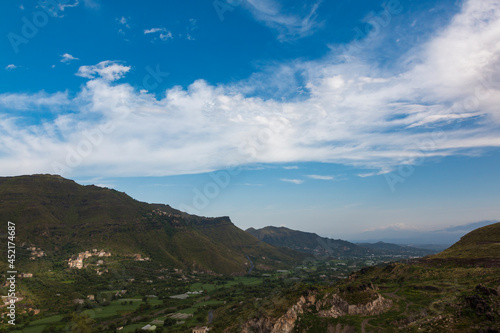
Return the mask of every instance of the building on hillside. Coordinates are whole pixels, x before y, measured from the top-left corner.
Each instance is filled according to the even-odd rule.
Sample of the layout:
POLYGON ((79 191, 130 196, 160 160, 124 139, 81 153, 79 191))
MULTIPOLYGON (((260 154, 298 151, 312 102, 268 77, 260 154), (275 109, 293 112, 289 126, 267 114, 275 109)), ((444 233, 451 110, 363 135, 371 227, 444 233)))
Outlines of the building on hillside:
POLYGON ((31 273, 22 273, 18 275, 20 278, 32 278, 33 276, 33 274, 31 273))
POLYGON ((155 325, 151 325, 149 324, 141 328, 142 330, 147 331, 154 331, 156 330, 156 326, 155 325))
POLYGON ((204 327, 195 327, 192 332, 193 333, 204 333, 209 332, 210 329, 206 326, 202 326, 204 327))

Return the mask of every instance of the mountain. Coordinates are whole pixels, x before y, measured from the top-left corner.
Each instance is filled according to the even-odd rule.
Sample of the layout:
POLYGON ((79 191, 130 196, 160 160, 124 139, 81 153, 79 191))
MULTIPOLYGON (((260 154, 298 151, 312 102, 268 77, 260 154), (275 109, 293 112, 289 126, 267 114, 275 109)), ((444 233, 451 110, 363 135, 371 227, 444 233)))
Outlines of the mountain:
POLYGON ((357 243, 358 246, 371 249, 377 252, 377 254, 390 255, 399 255, 420 256, 420 257, 436 253, 437 251, 423 248, 419 248, 411 246, 404 246, 380 241, 375 243, 357 243))
MULTIPOLYGON (((243 273, 251 267, 252 261, 256 268, 265 268, 278 267, 294 262, 296 258, 292 252, 274 248, 236 227, 228 217, 209 218, 191 215, 177 210, 167 205, 146 203, 135 200, 125 194, 115 190, 93 186, 82 186, 71 180, 52 175, 31 175, 33 176, 0 177, 0 221, 13 221, 16 225, 16 245, 23 247, 37 247, 47 255, 65 261, 81 252, 97 249, 102 249, 116 255, 127 257, 135 257, 138 253, 143 257, 149 257, 151 261, 169 267, 187 268, 222 273, 243 273)), ((19 251, 18 260, 27 259, 27 252, 19 251)))
POLYGON ((356 244, 340 239, 331 239, 312 233, 289 229, 285 227, 277 227, 270 226, 260 229, 249 228, 246 231, 264 242, 277 247, 282 247, 291 249, 314 255, 317 257, 334 257, 367 256, 375 255, 384 256, 391 256, 420 257, 436 253, 435 250, 424 249, 381 242, 373 243, 362 243, 356 244))
MULTIPOLYGON (((366 267, 337 282, 296 285, 278 297, 274 295, 259 305, 258 315, 247 312, 246 318, 234 318, 232 322, 241 324, 234 324, 235 331, 248 332, 278 332, 282 333, 301 332, 480 332, 500 332, 500 222, 473 230, 448 249, 436 255, 403 263, 398 262, 383 266, 366 267)), ((331 274, 328 269, 320 273, 327 275, 331 274)))
POLYGON ((408 244, 420 248, 435 249, 442 250, 447 248, 458 241, 465 234, 478 228, 498 222, 498 221, 487 220, 485 221, 475 222, 436 230, 424 231, 402 227, 397 224, 380 229, 375 230, 363 231, 349 236, 346 238, 355 243, 372 243, 380 241, 397 244, 408 244))
POLYGON ((370 253, 370 250, 358 246, 352 243, 338 239, 331 239, 319 236, 318 234, 289 229, 285 227, 277 227, 269 226, 259 229, 249 228, 246 231, 260 240, 274 246, 287 248, 319 256, 339 257, 357 255, 366 255, 370 253))

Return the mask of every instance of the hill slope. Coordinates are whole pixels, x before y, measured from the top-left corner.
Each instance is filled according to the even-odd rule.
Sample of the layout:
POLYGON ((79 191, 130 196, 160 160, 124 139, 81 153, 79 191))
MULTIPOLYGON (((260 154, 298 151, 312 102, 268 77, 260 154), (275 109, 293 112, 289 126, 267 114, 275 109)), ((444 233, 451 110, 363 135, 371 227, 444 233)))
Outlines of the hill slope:
POLYGON ((454 258, 459 259, 500 259, 500 223, 497 223, 488 225, 475 230, 465 235, 456 243, 444 251, 436 255, 431 257, 431 259, 450 259, 454 258))
POLYGON ((150 257, 152 261, 173 267, 188 267, 200 270, 209 270, 221 273, 244 273, 250 265, 247 255, 254 260, 256 267, 271 267, 294 261, 293 256, 262 242, 233 225, 228 217, 209 218, 190 215, 174 209, 167 205, 151 204, 140 202, 119 191, 93 186, 83 186, 59 176, 45 175, 32 175, 34 176, 0 177, 0 221, 11 221, 16 223, 17 245, 34 246, 45 251, 48 256, 66 259, 80 252, 96 248, 127 256, 138 254, 150 257))

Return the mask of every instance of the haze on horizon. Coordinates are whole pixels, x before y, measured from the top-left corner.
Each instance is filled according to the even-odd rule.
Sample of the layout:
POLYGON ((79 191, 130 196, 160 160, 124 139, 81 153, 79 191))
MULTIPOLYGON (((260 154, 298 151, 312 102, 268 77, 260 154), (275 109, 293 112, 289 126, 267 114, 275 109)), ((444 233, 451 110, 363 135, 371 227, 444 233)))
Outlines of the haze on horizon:
POLYGON ((125 3, 120 1, 66 0, 55 6, 22 1, 0 3, 0 9, 7 14, 1 28, 0 81, 0 176, 40 173, 60 174, 77 182, 115 188, 141 201, 165 203, 190 213, 208 216, 228 216, 242 229, 275 225, 341 238, 367 232, 390 230, 415 231, 437 230, 473 222, 500 219, 500 80, 500 0, 436 1, 406 1, 402 0, 345 2, 256 0, 236 1, 204 1, 125 3))

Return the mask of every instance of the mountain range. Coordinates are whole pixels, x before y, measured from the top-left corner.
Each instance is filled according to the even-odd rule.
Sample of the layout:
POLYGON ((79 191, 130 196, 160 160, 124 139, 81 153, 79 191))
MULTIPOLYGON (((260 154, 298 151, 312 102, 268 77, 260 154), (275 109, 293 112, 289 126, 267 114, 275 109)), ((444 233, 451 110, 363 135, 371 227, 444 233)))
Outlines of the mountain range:
POLYGON ((13 221, 16 225, 16 242, 19 246, 40 248, 47 256, 67 260, 81 252, 93 249, 103 249, 117 255, 132 257, 140 255, 166 267, 190 268, 203 271, 243 274, 253 266, 263 269, 267 269, 286 266, 299 260, 302 255, 285 249, 279 249, 259 240, 235 226, 228 217, 213 218, 190 215, 177 210, 167 205, 146 203, 135 200, 124 193, 91 185, 83 186, 71 180, 52 175, 34 175, 30 176, 4 177, 0 178, 0 221, 13 221))
POLYGON ((423 256, 436 253, 436 251, 408 246, 402 246, 383 242, 355 244, 341 239, 332 239, 320 236, 315 233, 305 232, 291 229, 284 227, 277 227, 270 226, 259 229, 249 228, 246 231, 264 242, 274 246, 288 248, 313 255, 319 258, 326 258, 328 257, 337 258, 357 256, 386 255, 423 256))
POLYGON ((346 238, 355 243, 371 243, 381 241, 389 243, 412 245, 416 247, 423 248, 442 250, 457 242, 463 235, 476 229, 484 226, 499 222, 495 220, 486 220, 453 226, 446 228, 426 231, 408 228, 397 225, 390 226, 378 229, 362 231, 346 238))

